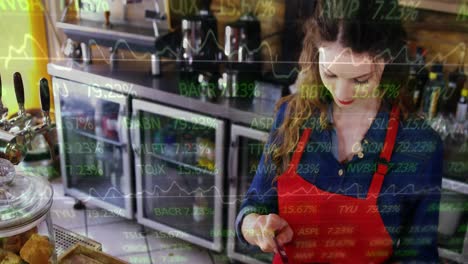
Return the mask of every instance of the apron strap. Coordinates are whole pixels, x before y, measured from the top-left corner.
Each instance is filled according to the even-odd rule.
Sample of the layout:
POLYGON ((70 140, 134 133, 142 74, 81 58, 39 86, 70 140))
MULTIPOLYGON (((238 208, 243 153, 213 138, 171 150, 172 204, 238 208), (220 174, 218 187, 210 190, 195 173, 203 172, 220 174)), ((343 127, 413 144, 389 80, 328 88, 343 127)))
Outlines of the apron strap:
POLYGON ((291 161, 288 170, 289 173, 293 173, 297 171, 297 168, 303 153, 305 147, 307 143, 310 136, 311 130, 311 128, 306 128, 303 132, 295 150, 291 161))
POLYGON ((399 117, 400 111, 398 106, 394 105, 391 112, 388 125, 387 130, 385 141, 377 163, 377 167, 372 179, 372 180, 367 196, 368 199, 371 195, 375 198, 377 198, 377 196, 380 192, 384 177, 387 173, 389 164, 393 151, 396 140, 398 130, 399 122, 399 117))

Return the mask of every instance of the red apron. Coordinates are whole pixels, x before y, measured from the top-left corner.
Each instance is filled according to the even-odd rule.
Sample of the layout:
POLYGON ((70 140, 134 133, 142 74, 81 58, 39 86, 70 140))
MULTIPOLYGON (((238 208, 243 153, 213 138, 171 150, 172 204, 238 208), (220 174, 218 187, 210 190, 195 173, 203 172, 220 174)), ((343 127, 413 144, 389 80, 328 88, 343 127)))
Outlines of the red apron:
MULTIPOLYGON (((399 117, 399 107, 393 107, 387 130, 384 146, 366 198, 362 199, 351 197, 322 190, 302 178, 296 172, 304 149, 311 133, 311 129, 306 129, 303 133, 293 156, 288 170, 277 179, 279 215, 288 222, 294 233, 292 241, 284 246, 290 263, 382 263, 389 259, 392 253, 392 238, 388 233, 380 215, 377 205, 377 201, 383 181, 388 169, 388 163, 391 157, 398 129, 399 117)), ((281 264, 282 261, 278 253, 274 255, 273 264, 281 264)))

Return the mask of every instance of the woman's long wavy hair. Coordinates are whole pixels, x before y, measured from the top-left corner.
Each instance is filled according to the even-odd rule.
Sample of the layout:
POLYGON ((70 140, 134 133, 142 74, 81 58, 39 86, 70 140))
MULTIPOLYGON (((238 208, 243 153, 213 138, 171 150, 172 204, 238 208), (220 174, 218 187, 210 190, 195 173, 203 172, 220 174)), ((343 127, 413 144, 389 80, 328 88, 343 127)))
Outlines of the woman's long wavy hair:
POLYGON ((287 102, 284 120, 273 135, 268 152, 271 156, 276 169, 276 177, 274 177, 273 182, 288 168, 292 154, 299 140, 302 128, 311 125, 310 120, 316 119, 311 123, 322 129, 329 129, 327 118, 328 104, 332 102, 332 97, 321 81, 318 68, 318 54, 319 46, 322 41, 334 42, 338 40, 341 45, 349 48, 356 53, 368 52, 374 59, 385 59, 385 67, 378 90, 383 94, 383 100, 399 106, 404 120, 408 117, 410 113, 414 113, 406 82, 408 76, 406 44, 406 33, 400 20, 394 17, 390 12, 395 13, 398 8, 398 1, 352 0, 317 0, 316 8, 313 15, 304 25, 305 36, 303 42, 303 47, 299 62, 300 66, 300 72, 296 83, 297 93, 280 99, 276 105, 276 112, 282 104, 287 102), (339 11, 347 6, 348 11, 342 12, 339 11))

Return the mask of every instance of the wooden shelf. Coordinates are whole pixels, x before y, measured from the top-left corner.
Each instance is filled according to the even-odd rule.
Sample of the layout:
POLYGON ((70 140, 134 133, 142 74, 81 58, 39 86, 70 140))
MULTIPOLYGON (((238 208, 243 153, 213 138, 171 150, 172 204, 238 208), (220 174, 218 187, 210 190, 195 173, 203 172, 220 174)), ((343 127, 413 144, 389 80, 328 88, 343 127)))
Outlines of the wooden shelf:
POLYGON ((80 130, 68 130, 70 131, 80 135, 86 137, 93 139, 97 141, 101 141, 105 143, 113 145, 119 147, 125 147, 126 145, 127 144, 114 140, 108 139, 103 137, 97 136, 89 132, 87 132, 80 130))
POLYGON ((461 18, 459 13, 462 6, 458 4, 453 4, 453 2, 457 2, 459 0, 442 0, 441 2, 429 0, 430 1, 418 0, 400 0, 400 5, 408 8, 415 8, 419 11, 415 20, 405 19, 403 22, 409 31, 420 30, 425 30, 433 32, 456 32, 465 34, 468 30, 468 7, 468 2, 466 2, 466 7, 463 12, 467 14, 461 18), (403 1, 408 2, 412 2, 413 4, 402 4, 403 1), (449 5, 439 8, 444 3, 449 5), (414 4, 414 3, 420 2, 420 4, 414 4))
POLYGON ((463 3, 463 1, 461 0, 399 0, 399 4, 402 6, 410 7, 414 7, 420 9, 432 10, 435 11, 456 14, 458 14, 463 3))
POLYGON ((211 170, 209 170, 180 161, 177 160, 172 158, 169 158, 165 156, 153 153, 147 153, 143 155, 148 155, 154 158, 162 160, 169 163, 187 168, 191 170, 196 171, 203 174, 212 175, 216 175, 216 172, 211 170))

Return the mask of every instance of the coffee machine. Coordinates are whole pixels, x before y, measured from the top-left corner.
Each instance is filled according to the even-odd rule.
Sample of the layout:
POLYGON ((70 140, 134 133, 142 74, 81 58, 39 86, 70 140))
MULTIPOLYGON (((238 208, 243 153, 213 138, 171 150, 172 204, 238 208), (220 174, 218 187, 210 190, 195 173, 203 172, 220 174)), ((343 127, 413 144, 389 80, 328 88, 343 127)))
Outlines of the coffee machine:
POLYGON ((218 85, 224 97, 228 97, 244 98, 248 100, 254 98, 255 80, 261 71, 261 28, 259 20, 251 13, 247 13, 240 17, 236 22, 226 25, 225 30, 225 43, 224 48, 225 66, 221 77, 218 81, 218 85))
POLYGON ((180 48, 178 54, 178 66, 180 73, 182 79, 200 87, 200 95, 203 97, 213 98, 217 97, 216 90, 211 88, 207 91, 207 87, 214 87, 219 77, 219 61, 221 53, 218 46, 217 19, 210 10, 211 0, 206 0, 201 2, 201 6, 197 14, 183 17, 181 21, 181 34, 182 36, 180 48))

